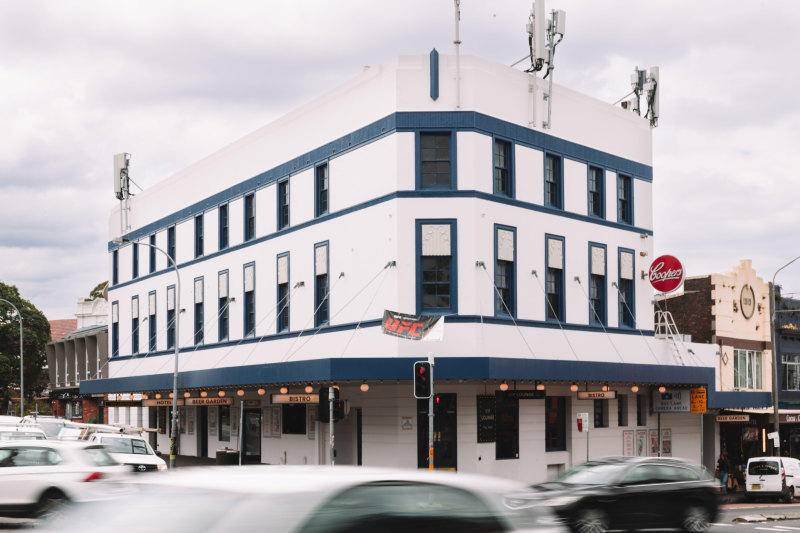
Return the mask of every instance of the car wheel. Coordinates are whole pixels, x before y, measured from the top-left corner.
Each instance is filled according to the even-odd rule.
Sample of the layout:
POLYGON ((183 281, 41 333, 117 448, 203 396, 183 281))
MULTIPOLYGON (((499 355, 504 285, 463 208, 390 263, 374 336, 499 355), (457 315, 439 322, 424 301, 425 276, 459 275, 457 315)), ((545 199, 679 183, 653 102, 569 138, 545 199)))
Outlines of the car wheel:
POLYGON ((574 523, 573 528, 576 533, 605 533, 608 531, 609 525, 607 514, 603 511, 599 509, 586 509, 579 512, 578 517, 574 523))
POLYGON ((70 500, 65 494, 60 491, 55 489, 49 490, 40 498, 36 508, 36 517, 40 519, 48 519, 57 515, 70 500))
POLYGON ((709 513, 706 508, 699 506, 695 506, 687 508, 682 525, 684 530, 691 533, 701 533, 706 531, 710 527, 709 520, 709 513))
POLYGON ((788 504, 794 503, 794 488, 790 486, 786 488, 786 490, 782 496, 783 501, 788 504))

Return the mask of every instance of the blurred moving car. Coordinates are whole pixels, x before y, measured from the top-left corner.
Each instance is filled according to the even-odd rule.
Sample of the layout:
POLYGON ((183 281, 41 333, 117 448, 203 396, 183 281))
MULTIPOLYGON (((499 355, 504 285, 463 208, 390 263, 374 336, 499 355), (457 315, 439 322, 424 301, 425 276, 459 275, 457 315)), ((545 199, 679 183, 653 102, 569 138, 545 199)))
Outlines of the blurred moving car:
POLYGON ((746 495, 747 499, 766 497, 778 500, 782 499, 787 503, 793 503, 795 497, 800 489, 800 460, 788 457, 755 457, 748 459, 745 474, 746 495))
POLYGON ((673 458, 644 457, 612 457, 585 463, 563 474, 554 481, 532 486, 546 506, 550 506, 575 533, 602 533, 610 529, 677 528, 694 533, 705 531, 718 514, 718 498, 722 493, 722 485, 704 467, 673 458))
POLYGON ((123 494, 128 488, 119 482, 130 473, 128 469, 118 464, 101 445, 87 442, 65 442, 53 440, 12 440, 0 442, 0 516, 43 516, 53 513, 65 503, 91 501, 123 494))
POLYGON ((21 425, 0 425, 0 441, 17 440, 43 440, 47 439, 47 436, 41 428, 29 425, 21 425))
POLYGON ((160 471, 167 471, 167 464, 161 457, 161 452, 155 452, 147 441, 140 435, 133 435, 121 433, 113 433, 97 432, 90 435, 88 441, 99 443, 105 446, 110 455, 118 462, 128 466, 135 472, 160 471))
POLYGON ((136 533, 171 533, 177 530, 198 533, 264 533, 347 533, 351 532, 480 533, 535 530, 544 533, 562 533, 566 531, 549 509, 531 505, 530 494, 523 485, 513 481, 482 476, 411 470, 390 470, 344 466, 287 466, 252 465, 240 466, 186 468, 157 476, 131 476, 138 493, 134 496, 103 503, 77 506, 55 520, 41 525, 40 529, 54 531, 136 533))

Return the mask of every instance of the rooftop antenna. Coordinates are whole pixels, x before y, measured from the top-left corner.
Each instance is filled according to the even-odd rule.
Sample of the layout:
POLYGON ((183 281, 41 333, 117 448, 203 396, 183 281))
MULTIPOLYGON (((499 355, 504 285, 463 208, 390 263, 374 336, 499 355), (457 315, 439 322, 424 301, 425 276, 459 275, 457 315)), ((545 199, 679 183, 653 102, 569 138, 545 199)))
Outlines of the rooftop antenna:
POLYGON ((455 16, 455 40, 454 40, 456 55, 456 109, 461 109, 460 100, 460 47, 461 41, 459 35, 460 9, 460 0, 454 0, 455 16))
POLYGON ((641 116, 640 103, 641 95, 644 93, 647 106, 645 116, 650 122, 651 127, 657 127, 659 112, 659 97, 658 93, 659 71, 659 67, 652 67, 647 71, 636 67, 631 77, 631 82, 632 92, 628 94, 614 104, 621 103, 622 108, 630 110, 641 116), (624 99, 633 94, 629 100, 624 99))
POLYGON ((113 183, 116 198, 120 200, 120 215, 121 233, 125 233, 130 227, 128 223, 128 213, 130 209, 129 201, 130 195, 130 185, 129 170, 130 154, 126 153, 122 153, 113 155, 114 164, 113 183))

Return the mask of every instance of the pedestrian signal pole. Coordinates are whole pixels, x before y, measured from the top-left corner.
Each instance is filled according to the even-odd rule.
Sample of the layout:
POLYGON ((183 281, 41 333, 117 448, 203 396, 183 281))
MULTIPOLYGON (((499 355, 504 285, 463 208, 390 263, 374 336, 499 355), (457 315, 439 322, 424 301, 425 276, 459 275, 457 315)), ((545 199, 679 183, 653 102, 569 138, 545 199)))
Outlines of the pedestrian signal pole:
POLYGON ((335 463, 335 452, 334 429, 334 412, 335 390, 333 383, 328 389, 329 415, 329 426, 330 448, 330 463, 333 467, 335 463))
POLYGON ((431 471, 434 467, 434 404, 433 381, 433 372, 434 360, 433 353, 429 352, 427 361, 418 361, 414 363, 414 395, 417 399, 429 399, 428 412, 428 442, 429 446, 428 461, 428 466, 431 471))

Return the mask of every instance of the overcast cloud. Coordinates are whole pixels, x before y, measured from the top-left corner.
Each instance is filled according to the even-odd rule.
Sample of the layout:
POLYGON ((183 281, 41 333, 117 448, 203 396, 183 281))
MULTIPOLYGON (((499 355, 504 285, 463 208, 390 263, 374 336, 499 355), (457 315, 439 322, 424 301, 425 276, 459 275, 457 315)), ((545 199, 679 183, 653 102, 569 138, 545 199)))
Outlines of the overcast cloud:
MULTIPOLYGON (((112 154, 132 153, 132 178, 144 189, 357 75, 365 65, 380 64, 400 54, 454 53, 454 5, 452 0, 230 1, 72 1, 0 0, 0 281, 14 285, 51 319, 73 317, 77 300, 107 276, 107 222, 115 201, 111 181, 112 154)), ((661 117, 654 135, 655 252, 679 256, 690 275, 729 271, 742 259, 749 259, 765 281, 800 252, 797 170, 800 166, 800 105, 796 96, 800 82, 795 56, 800 49, 800 3, 780 1, 745 2, 680 0, 581 1, 550 0, 546 8, 567 11, 567 34, 557 50, 555 82, 611 103, 627 95, 633 68, 661 67, 661 117)), ((531 0, 461 0, 462 52, 509 65, 527 55, 526 26, 531 0)), ((777 276, 785 292, 800 292, 800 261, 777 276)))

